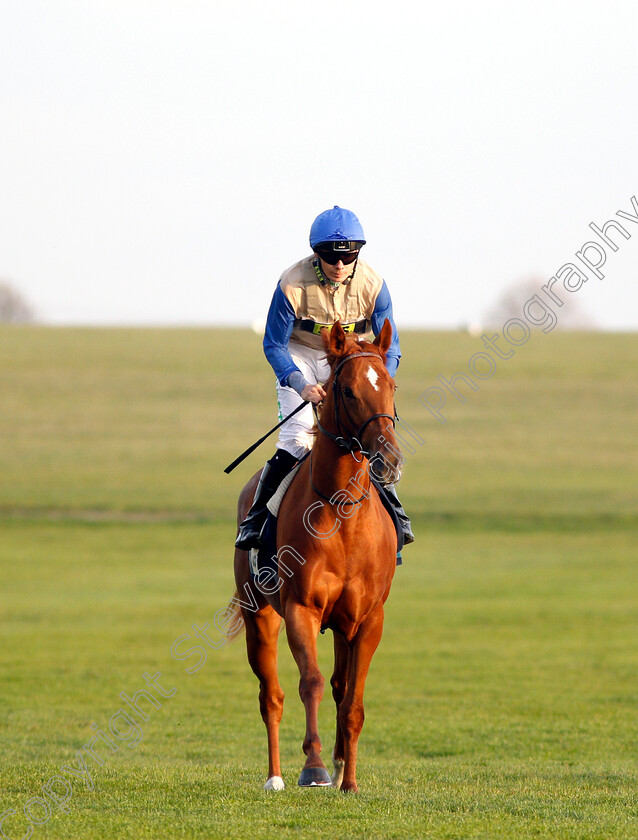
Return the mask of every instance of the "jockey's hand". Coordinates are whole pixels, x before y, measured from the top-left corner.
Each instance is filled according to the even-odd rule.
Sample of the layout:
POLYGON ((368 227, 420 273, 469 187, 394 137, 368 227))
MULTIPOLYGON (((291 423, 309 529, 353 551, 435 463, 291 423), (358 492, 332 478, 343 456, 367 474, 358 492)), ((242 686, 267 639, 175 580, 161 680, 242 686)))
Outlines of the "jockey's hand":
POLYGON ((322 402, 326 395, 326 394, 322 386, 318 384, 315 385, 307 384, 301 393, 302 400, 310 401, 318 405, 322 402))

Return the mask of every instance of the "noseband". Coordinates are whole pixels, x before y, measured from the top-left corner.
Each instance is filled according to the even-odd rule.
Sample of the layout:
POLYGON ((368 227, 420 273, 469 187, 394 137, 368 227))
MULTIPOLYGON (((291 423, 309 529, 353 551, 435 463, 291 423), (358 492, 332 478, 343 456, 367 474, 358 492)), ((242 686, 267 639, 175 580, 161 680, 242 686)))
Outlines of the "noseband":
POLYGON ((333 379, 334 417, 338 434, 335 435, 323 427, 319 420, 315 405, 313 405, 318 428, 320 432, 335 442, 337 446, 344 449, 352 454, 358 450, 362 456, 370 454, 363 447, 361 440, 364 431, 371 422, 382 417, 388 418, 394 427, 397 416, 395 407, 393 416, 386 413, 380 413, 370 416, 359 428, 356 433, 348 438, 344 433, 341 419, 340 406, 354 429, 355 424, 347 409, 343 394, 338 382, 340 372, 348 361, 365 357, 380 358, 378 354, 369 352, 353 353, 343 358, 333 370, 333 379))

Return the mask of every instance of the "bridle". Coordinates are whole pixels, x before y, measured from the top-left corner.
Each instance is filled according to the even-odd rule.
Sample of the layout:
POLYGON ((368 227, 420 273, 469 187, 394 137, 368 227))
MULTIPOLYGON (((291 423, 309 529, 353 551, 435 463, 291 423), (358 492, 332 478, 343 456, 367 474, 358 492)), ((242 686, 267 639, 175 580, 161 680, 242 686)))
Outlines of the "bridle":
POLYGON ((351 353, 343 358, 334 369, 332 386, 334 403, 334 417, 338 434, 334 434, 326 429, 321 423, 317 414, 316 407, 313 403, 313 407, 319 432, 334 441, 337 446, 353 454, 358 451, 361 455, 360 463, 369 453, 363 447, 361 440, 364 431, 372 421, 384 417, 390 419, 394 428, 397 416, 395 407, 393 416, 386 413, 378 413, 371 416, 364 421, 355 433, 347 437, 344 431, 340 412, 343 410, 352 428, 357 427, 348 411, 342 390, 339 384, 339 375, 346 363, 352 360, 367 357, 381 358, 378 354, 370 352, 362 352, 360 353, 351 353))

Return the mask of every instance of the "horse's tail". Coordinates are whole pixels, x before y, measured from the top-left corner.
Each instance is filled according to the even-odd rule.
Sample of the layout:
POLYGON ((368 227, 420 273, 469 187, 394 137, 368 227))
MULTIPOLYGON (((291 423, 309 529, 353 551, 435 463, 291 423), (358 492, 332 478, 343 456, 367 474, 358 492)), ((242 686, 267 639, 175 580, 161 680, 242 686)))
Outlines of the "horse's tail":
POLYGON ((245 623, 241 614, 238 591, 236 589, 226 609, 224 621, 226 625, 231 627, 226 634, 226 641, 231 642, 241 635, 245 630, 245 623))

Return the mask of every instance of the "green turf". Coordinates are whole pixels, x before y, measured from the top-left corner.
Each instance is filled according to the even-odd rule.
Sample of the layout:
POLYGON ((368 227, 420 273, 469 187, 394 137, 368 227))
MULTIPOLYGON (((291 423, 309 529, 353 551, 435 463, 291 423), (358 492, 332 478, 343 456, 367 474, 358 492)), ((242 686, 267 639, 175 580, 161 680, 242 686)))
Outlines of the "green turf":
MULTIPOLYGON (((462 404, 449 397, 447 424, 438 424, 417 400, 441 376, 467 371, 469 357, 484 348, 463 333, 405 333, 398 409, 425 441, 408 458, 400 493, 413 517, 418 543, 406 549, 388 604, 385 633, 369 674, 359 765, 360 796, 297 788, 304 725, 295 669, 282 637, 281 678, 287 697, 282 730, 283 793, 265 794, 266 741, 242 641, 209 652, 205 665, 192 675, 171 654, 171 643, 225 605, 231 592, 235 496, 246 478, 271 452, 267 445, 229 477, 222 468, 276 420, 271 377, 254 334, 238 331, 5 329, 0 331, 0 619, 3 633, 0 649, 0 812, 16 809, 3 825, 6 836, 20 838, 28 827, 21 809, 89 741, 93 721, 103 730, 124 702, 118 696, 145 687, 142 674, 159 672, 176 694, 149 712, 140 744, 103 754, 103 767, 87 760, 94 790, 76 778, 69 813, 57 812, 32 835, 50 838, 272 838, 630 838, 638 838, 638 574, 638 454, 635 431, 638 402, 638 335, 537 334, 462 404)), ((319 717, 326 756, 332 745, 334 712, 327 693, 319 717)), ((330 634, 320 638, 321 668, 330 675, 330 634)))

